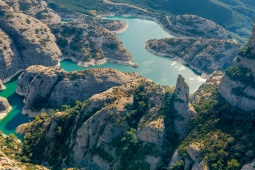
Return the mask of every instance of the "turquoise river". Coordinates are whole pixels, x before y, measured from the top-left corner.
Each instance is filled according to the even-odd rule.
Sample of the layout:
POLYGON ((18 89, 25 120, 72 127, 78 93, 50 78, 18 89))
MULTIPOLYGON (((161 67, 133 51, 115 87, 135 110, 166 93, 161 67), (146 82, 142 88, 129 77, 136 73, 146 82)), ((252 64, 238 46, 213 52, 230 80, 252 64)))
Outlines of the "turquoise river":
MULTIPOLYGON (((107 17, 107 19, 120 19, 125 21, 129 26, 125 32, 117 35, 122 41, 125 48, 131 53, 133 58, 133 62, 137 63, 141 66, 138 68, 134 68, 129 66, 125 66, 111 63, 106 63, 101 65, 85 67, 79 66, 75 63, 70 60, 61 61, 61 66, 64 70, 69 71, 82 70, 92 68, 104 68, 108 67, 116 69, 120 71, 127 72, 136 72, 141 75, 153 81, 158 84, 163 85, 175 85, 178 74, 182 74, 188 83, 190 87, 190 92, 193 93, 205 80, 195 73, 192 70, 178 62, 170 58, 162 57, 157 56, 150 53, 145 50, 145 41, 151 39, 155 39, 171 37, 172 36, 167 33, 156 23, 152 21, 139 19, 135 18, 111 17, 107 17)), ((0 93, 0 96, 7 98, 9 102, 12 107, 12 111, 3 119, 0 122, 0 128, 5 134, 9 134, 14 133, 17 126, 23 123, 29 122, 32 119, 27 116, 20 113, 24 105, 22 101, 24 99, 15 93, 17 82, 17 75, 9 82, 4 85, 8 88, 0 93)))

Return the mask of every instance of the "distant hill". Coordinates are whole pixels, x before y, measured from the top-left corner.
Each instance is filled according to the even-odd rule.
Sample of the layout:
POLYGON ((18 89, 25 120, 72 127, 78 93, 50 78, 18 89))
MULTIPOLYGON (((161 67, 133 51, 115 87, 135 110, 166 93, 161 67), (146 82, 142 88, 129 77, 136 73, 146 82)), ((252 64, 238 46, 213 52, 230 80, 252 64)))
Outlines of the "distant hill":
POLYGON ((192 14, 200 16, 213 21, 224 27, 224 28, 241 36, 248 37, 250 34, 254 16, 255 16, 255 0, 159 0, 155 1, 149 0, 112 0, 115 2, 120 2, 124 3, 133 4, 140 7, 148 9, 152 11, 161 13, 178 15, 181 14, 192 14))

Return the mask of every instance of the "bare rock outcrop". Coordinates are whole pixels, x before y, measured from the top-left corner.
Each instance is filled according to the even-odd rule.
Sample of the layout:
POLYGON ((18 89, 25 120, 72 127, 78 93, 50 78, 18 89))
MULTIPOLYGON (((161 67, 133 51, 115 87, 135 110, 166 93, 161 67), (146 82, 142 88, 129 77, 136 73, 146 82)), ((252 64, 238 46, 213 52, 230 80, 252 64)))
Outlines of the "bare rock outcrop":
POLYGON ((179 75, 177 80, 176 87, 173 94, 174 104, 174 108, 176 111, 178 116, 182 118, 180 118, 175 120, 174 124, 175 124, 176 131, 177 131, 180 137, 180 139, 182 139, 187 135, 191 118, 193 118, 196 113, 193 107, 190 105, 189 100, 189 87, 182 75, 179 75))
POLYGON ((71 59, 76 62, 78 62, 78 65, 82 65, 84 66, 101 64, 107 61, 127 65, 132 65, 132 57, 130 53, 125 49, 120 39, 112 33, 106 29, 100 27, 96 25, 92 25, 75 23, 62 23, 64 24, 51 25, 51 30, 55 35, 57 39, 57 43, 59 46, 63 54, 63 58, 67 59, 67 58, 71 59))
POLYGON ((153 170, 158 167, 160 160, 160 154, 161 142, 163 139, 164 123, 158 112, 164 95, 164 89, 161 87, 143 78, 127 82, 120 86, 113 87, 101 93, 96 94, 85 101, 79 103, 74 107, 78 109, 75 113, 72 107, 71 111, 66 110, 61 112, 57 112, 54 116, 43 120, 34 121, 27 131, 27 133, 36 133, 37 130, 47 129, 42 137, 38 141, 38 143, 33 143, 33 150, 40 146, 44 148, 42 153, 43 157, 39 155, 35 154, 37 159, 47 158, 48 163, 65 167, 71 166, 74 167, 83 167, 97 170, 118 169, 125 167, 124 169, 132 169, 139 164, 153 170), (134 97, 138 95, 145 95, 149 97, 147 101, 149 109, 138 118, 137 123, 133 122, 134 118, 130 117, 130 113, 136 110, 126 106, 136 105, 134 97), (131 157, 125 154, 123 148, 127 145, 133 153, 131 157), (58 144, 60 139, 65 146, 64 149, 70 151, 62 154, 62 146, 58 144), (58 155, 53 163, 50 156, 54 152, 58 155), (132 144, 130 140, 136 140, 140 142, 132 144), (41 144, 41 139, 48 142, 41 144), (64 120, 64 124, 61 124, 61 120, 64 120), (68 122, 70 123, 68 126, 64 125, 68 122), (128 164, 123 163, 128 160, 128 164), (132 124, 132 128, 128 127, 132 124), (55 136, 59 136, 57 140, 55 136))
POLYGON ((0 150, 0 169, 3 170, 8 170, 6 169, 11 170, 22 170, 19 166, 18 167, 16 161, 9 158, 0 150))
POLYGON ((255 44, 255 25, 254 25, 252 34, 250 38, 249 43, 241 48, 238 54, 240 54, 234 59, 235 66, 231 67, 228 68, 225 73, 224 77, 223 77, 219 87, 219 92, 224 99, 230 104, 239 108, 245 111, 251 111, 255 110, 255 90, 254 86, 255 80, 255 66, 254 68, 255 60, 255 50, 254 52, 255 44))
POLYGON ((15 10, 15 12, 21 12, 38 19, 45 23, 49 23, 49 24, 62 22, 60 17, 56 12, 49 8, 47 3, 46 1, 38 0, 14 0, 16 1, 10 0, 2 0, 15 10))
POLYGON ((7 78, 20 71, 20 70, 32 65, 38 64, 48 66, 53 66, 58 64, 58 60, 61 53, 58 47, 55 42, 55 36, 51 33, 49 28, 44 24, 40 21, 32 17, 26 15, 22 13, 15 12, 12 8, 2 1, 0 1, 0 23, 1 21, 0 30, 0 48, 1 64, 0 77, 3 81, 7 78))
POLYGON ((243 170, 254 170, 255 168, 255 160, 252 161, 254 162, 247 164, 246 164, 240 169, 243 170))
POLYGON ((0 28, 0 64, 1 62, 0 71, 0 79, 5 79, 12 75, 13 75, 19 70, 23 68, 23 62, 19 53, 12 39, 0 28))
POLYGON ((20 76, 18 80, 17 93, 25 96, 25 106, 23 109, 24 114, 28 110, 34 108, 40 109, 41 108, 48 108, 60 106, 64 104, 71 104, 78 99, 82 101, 87 99, 93 95, 104 91, 114 86, 118 86, 126 82, 141 77, 134 73, 124 73, 117 71, 113 69, 94 69, 69 73, 62 70, 58 67, 49 68, 42 66, 31 66, 20 76))
POLYGON ((10 111, 11 111, 12 108, 9 104, 9 103, 6 98, 0 97, 0 120, 4 118, 8 113, 10 111))
POLYGON ((6 88, 3 83, 1 79, 0 80, 0 91, 2 91, 6 89, 6 88))

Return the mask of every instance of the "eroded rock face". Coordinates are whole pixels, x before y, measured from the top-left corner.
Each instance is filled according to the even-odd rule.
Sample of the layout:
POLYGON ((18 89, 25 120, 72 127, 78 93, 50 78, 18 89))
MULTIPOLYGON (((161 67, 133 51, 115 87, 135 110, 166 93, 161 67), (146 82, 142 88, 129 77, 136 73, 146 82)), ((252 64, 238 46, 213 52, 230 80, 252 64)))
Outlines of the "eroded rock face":
POLYGON ((255 160, 251 163, 247 164, 243 166, 241 170, 254 170, 255 166, 255 160))
POLYGON ((0 79, 4 80, 6 78, 29 66, 37 64, 48 66, 53 66, 58 64, 58 60, 61 53, 58 47, 55 42, 55 38, 53 34, 51 34, 50 29, 44 24, 38 20, 32 17, 26 15, 22 13, 17 13, 9 6, 2 1, 0 1, 0 20, 1 24, 0 33, 0 37, 1 63, 3 63, 0 72, 0 79))
POLYGON ((57 43, 59 46, 63 54, 63 58, 68 58, 78 62, 78 65, 82 65, 84 66, 101 64, 107 61, 127 65, 132 65, 132 57, 130 53, 125 49, 120 39, 112 33, 106 29, 102 28, 97 25, 93 25, 73 23, 62 23, 64 24, 51 25, 51 28, 57 39, 57 43))
POLYGON ((0 79, 4 79, 3 80, 10 76, 15 74, 18 70, 20 70, 24 68, 22 59, 14 43, 10 37, 0 28, 0 64, 1 62, 0 71, 0 79))
POLYGON ((0 169, 17 170, 22 170, 20 167, 16 165, 16 161, 14 160, 12 160, 9 158, 0 150, 0 169))
MULTIPOLYGON (((142 92, 147 96, 151 96, 148 102, 149 106, 147 113, 143 115, 139 118, 138 125, 134 126, 135 130, 135 135, 139 141, 139 147, 134 152, 129 164, 124 166, 130 169, 136 164, 149 166, 147 167, 153 170, 157 168, 160 161, 160 152, 162 145, 164 126, 163 120, 158 113, 164 94, 164 89, 161 87, 143 78, 139 79, 138 78, 120 86, 114 87, 93 96, 84 103, 82 105, 82 109, 71 117, 67 116, 73 113, 66 111, 56 113, 55 117, 43 123, 45 127, 40 127, 40 121, 32 123, 34 124, 28 128, 28 133, 35 133, 34 129, 47 128, 44 138, 47 142, 47 145, 40 145, 40 147, 45 147, 42 154, 47 157, 52 154, 56 150, 58 143, 56 140, 56 135, 61 135, 62 132, 65 138, 61 143, 65 144, 65 149, 70 151, 65 153, 63 156, 61 152, 57 152, 60 154, 55 161, 54 165, 61 163, 62 166, 83 167, 102 170, 109 169, 119 169, 123 166, 122 162, 124 158, 122 156, 122 148, 125 134, 130 130, 129 126, 130 122, 128 116, 130 110, 125 107, 128 104, 132 104, 134 96, 142 82, 144 89, 142 92), (68 123, 70 120, 71 125, 61 127, 62 131, 60 132, 55 131, 61 126, 59 121, 64 120, 68 123), (63 161, 63 157, 69 157, 67 161, 63 161), (67 127, 70 133, 65 133, 67 127)), ((52 164, 51 159, 48 159, 49 163, 52 164)))
POLYGON ((245 111, 251 111, 255 110, 255 90, 254 86, 255 80, 255 66, 254 68, 255 60, 255 52, 254 50, 255 46, 254 41, 255 43, 255 26, 254 24, 253 31, 253 32, 250 38, 248 45, 241 48, 239 54, 236 58, 234 62, 235 62, 235 66, 227 69, 219 87, 219 92, 222 96, 228 103, 241 109, 245 111))
POLYGON ((44 22, 45 23, 57 23, 61 22, 61 19, 59 15, 51 9, 50 8, 49 9, 46 1, 38 0, 14 0, 16 1, 10 0, 2 0, 15 10, 15 12, 21 12, 33 17, 34 17, 44 22))
POLYGON ((0 97, 0 120, 3 119, 12 108, 11 107, 9 104, 9 103, 6 98, 0 97))
POLYGON ((81 100, 82 101, 87 99, 93 95, 101 92, 110 88, 114 86, 118 86, 126 82, 141 77, 134 73, 124 73, 117 71, 113 69, 94 69, 83 71, 79 71, 71 73, 66 72, 57 67, 49 68, 42 66, 31 66, 20 76, 18 80, 17 93, 25 96, 25 106, 22 111, 28 110, 32 108, 43 108, 54 107, 60 106, 64 104, 70 104, 77 100, 81 100))
POLYGON ((175 89, 172 97, 174 98, 174 108, 176 111, 178 115, 182 117, 181 119, 176 119, 174 123, 175 123, 175 126, 176 130, 180 136, 180 139, 183 139, 187 134, 188 126, 190 123, 191 118, 194 117, 195 112, 194 108, 190 105, 189 100, 189 87, 182 75, 179 75, 177 80, 176 87, 175 89))

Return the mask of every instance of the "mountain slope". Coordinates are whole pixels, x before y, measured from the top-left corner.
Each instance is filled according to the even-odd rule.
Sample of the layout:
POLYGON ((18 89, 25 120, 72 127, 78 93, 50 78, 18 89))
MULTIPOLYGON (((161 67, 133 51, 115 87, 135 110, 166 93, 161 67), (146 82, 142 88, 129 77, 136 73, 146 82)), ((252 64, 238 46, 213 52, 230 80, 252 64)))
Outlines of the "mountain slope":
POLYGON ((157 12, 161 12, 169 15, 174 14, 174 15, 187 14, 192 14, 200 16, 213 21, 222 26, 226 29, 246 38, 250 35, 250 31, 252 26, 253 20, 255 13, 255 1, 249 0, 244 2, 240 0, 226 0, 222 1, 216 0, 192 0, 188 1, 184 0, 160 0, 156 1, 144 0, 112 0, 115 2, 119 2, 132 4, 141 7, 157 12))

